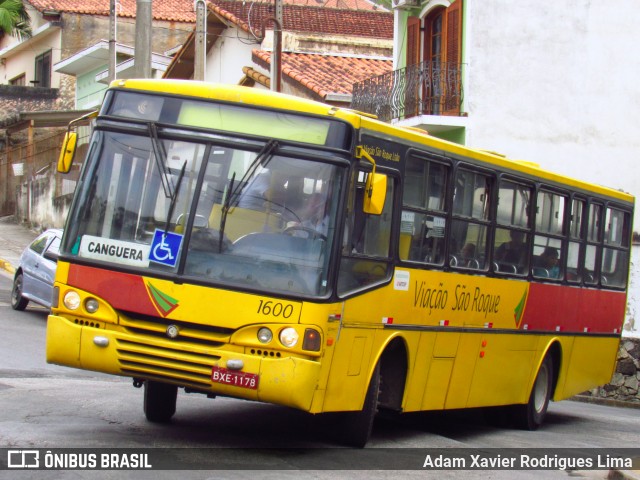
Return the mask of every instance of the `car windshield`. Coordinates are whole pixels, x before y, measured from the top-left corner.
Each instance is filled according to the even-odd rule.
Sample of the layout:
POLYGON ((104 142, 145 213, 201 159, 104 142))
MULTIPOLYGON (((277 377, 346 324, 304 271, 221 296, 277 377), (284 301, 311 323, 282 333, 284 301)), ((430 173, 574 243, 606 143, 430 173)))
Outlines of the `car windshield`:
POLYGON ((62 253, 79 257, 85 261, 104 262, 121 267, 181 276, 199 281, 294 295, 321 296, 328 293, 328 253, 335 236, 337 199, 342 169, 293 154, 274 141, 231 146, 231 142, 197 142, 173 139, 158 139, 156 131, 144 136, 98 130, 95 135, 76 199, 69 216, 62 253))

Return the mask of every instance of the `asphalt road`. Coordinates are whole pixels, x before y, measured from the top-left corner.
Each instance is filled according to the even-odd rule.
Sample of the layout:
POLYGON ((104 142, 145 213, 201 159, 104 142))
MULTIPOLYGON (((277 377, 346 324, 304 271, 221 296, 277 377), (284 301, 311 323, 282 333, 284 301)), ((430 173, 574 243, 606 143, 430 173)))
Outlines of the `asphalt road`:
POLYGON ((372 438, 365 451, 335 450, 330 424, 324 418, 277 406, 224 398, 209 399, 202 395, 179 393, 177 413, 170 425, 151 424, 145 420, 142 408, 142 390, 133 388, 131 380, 47 364, 44 357, 47 311, 31 305, 25 312, 14 312, 9 305, 10 278, 2 272, 0 281, 0 447, 53 449, 60 448, 155 448, 186 449, 210 454, 233 470, 219 470, 209 457, 207 469, 178 471, 161 470, 128 472, 114 471, 0 471, 0 478, 146 479, 175 478, 193 479, 218 478, 250 479, 311 478, 386 479, 390 476, 406 478, 558 479, 575 478, 607 478, 608 470, 533 470, 437 471, 416 469, 410 455, 432 449, 490 449, 494 452, 507 452, 512 448, 579 448, 640 448, 640 416, 637 409, 618 408, 567 401, 551 404, 546 425, 534 432, 495 428, 488 424, 480 411, 412 414, 377 420, 372 438), (402 471, 388 471, 386 465, 402 464, 404 457, 408 462, 402 471), (362 469, 350 470, 355 465, 362 469))

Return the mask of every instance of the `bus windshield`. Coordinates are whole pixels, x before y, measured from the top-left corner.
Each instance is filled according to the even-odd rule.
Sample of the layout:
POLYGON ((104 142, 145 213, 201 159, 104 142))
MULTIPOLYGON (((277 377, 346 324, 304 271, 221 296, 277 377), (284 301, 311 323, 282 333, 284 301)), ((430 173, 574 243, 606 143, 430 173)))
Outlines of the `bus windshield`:
POLYGON ((167 138, 150 123, 148 130, 132 133, 113 132, 97 128, 74 204, 69 214, 63 252, 88 262, 107 263, 119 268, 143 270, 142 274, 177 275, 202 283, 223 284, 243 288, 295 296, 326 296, 329 291, 328 280, 329 256, 336 226, 337 196, 343 168, 301 157, 302 149, 284 148, 277 140, 232 143, 231 139, 200 140, 167 138))

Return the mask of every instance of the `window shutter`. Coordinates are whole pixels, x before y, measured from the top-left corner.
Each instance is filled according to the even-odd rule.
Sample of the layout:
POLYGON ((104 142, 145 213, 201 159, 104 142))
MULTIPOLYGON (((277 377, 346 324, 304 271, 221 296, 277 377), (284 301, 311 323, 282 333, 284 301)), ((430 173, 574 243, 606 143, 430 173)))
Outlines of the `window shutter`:
POLYGON ((461 70, 460 66, 461 60, 462 26, 462 12, 463 0, 455 0, 446 11, 446 40, 445 59, 447 71, 445 76, 447 84, 445 88, 446 95, 444 109, 444 114, 455 115, 459 115, 461 103, 461 70))
POLYGON ((412 16, 407 19, 407 47, 406 66, 413 65, 419 63, 420 55, 420 19, 412 16))
POLYGON ((447 19, 446 26, 447 30, 446 35, 446 62, 458 64, 461 58, 461 44, 462 6, 463 0, 456 0, 446 11, 447 19))

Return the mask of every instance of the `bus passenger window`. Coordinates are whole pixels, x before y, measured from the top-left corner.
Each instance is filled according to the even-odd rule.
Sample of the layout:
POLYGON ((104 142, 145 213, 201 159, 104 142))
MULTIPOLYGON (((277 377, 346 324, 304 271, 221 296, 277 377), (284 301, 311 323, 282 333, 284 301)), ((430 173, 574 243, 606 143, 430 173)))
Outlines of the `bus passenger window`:
POLYGON ((494 182, 492 178, 486 174, 461 168, 456 175, 453 209, 454 218, 451 226, 448 255, 448 263, 450 267, 480 270, 485 270, 488 264, 487 259, 487 237, 489 229, 489 214, 491 206, 491 193, 494 182))
POLYGON ((567 263, 566 277, 567 281, 574 283, 580 282, 582 278, 582 271, 580 257, 581 240, 583 239, 583 223, 586 218, 585 215, 586 210, 585 201, 574 197, 571 204, 571 211, 569 221, 569 241, 567 253, 567 263))
POLYGON ((445 204, 449 167, 442 163, 411 155, 407 160, 403 196, 403 207, 400 236, 399 255, 402 260, 418 262, 442 266, 445 262, 445 237, 446 217, 445 204))
POLYGON ((564 273, 563 266, 564 260, 563 245, 565 209, 568 199, 562 195, 545 191, 540 191, 537 196, 535 229, 536 233, 533 244, 532 273, 534 277, 542 279, 562 279, 564 273))
POLYGON ((493 267, 496 272, 500 273, 524 275, 528 274, 529 256, 529 244, 531 236, 528 231, 531 226, 530 213, 531 209, 532 187, 523 183, 502 179, 499 184, 498 195, 497 215, 496 219, 498 224, 504 228, 496 228, 494 242, 493 267))
POLYGON ((598 283, 599 277, 598 255, 601 250, 601 233, 603 206, 592 202, 589 206, 587 229, 587 244, 585 253, 584 270, 584 280, 585 284, 594 285, 598 283))
POLYGON ((629 255, 628 251, 630 234, 630 217, 628 213, 612 208, 607 208, 604 229, 604 241, 605 247, 603 248, 601 268, 601 285, 608 287, 625 287, 627 279, 629 260, 629 255))

